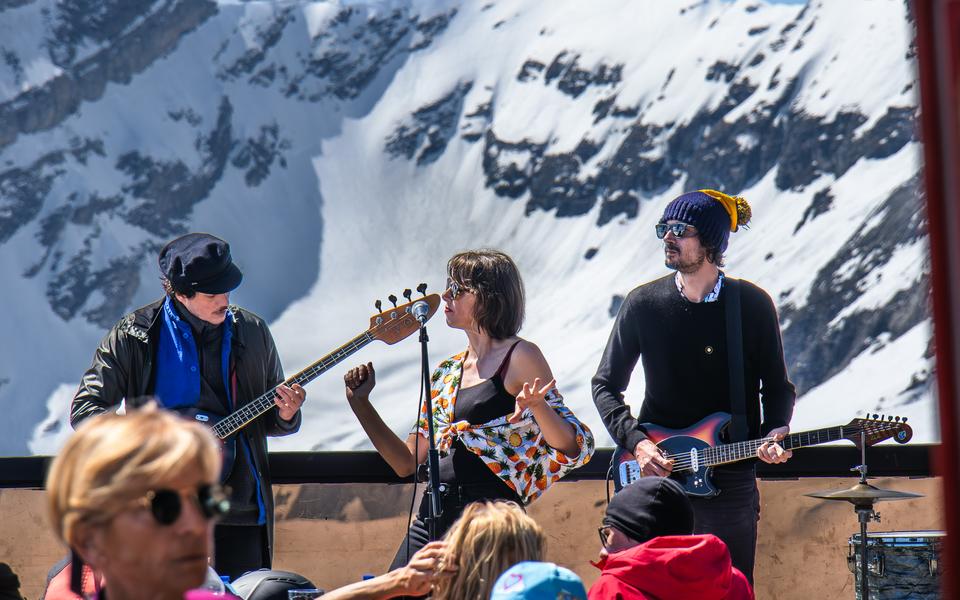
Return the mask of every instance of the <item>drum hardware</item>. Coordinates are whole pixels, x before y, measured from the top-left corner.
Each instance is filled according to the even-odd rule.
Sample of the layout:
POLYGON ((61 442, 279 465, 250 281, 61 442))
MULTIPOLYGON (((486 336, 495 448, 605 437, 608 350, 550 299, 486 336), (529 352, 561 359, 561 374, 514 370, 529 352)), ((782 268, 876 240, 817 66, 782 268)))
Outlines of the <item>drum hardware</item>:
MULTIPOLYGON (((850 488, 804 494, 807 496, 825 500, 846 501, 852 503, 860 525, 860 599, 869 600, 868 569, 882 575, 884 567, 882 560, 869 562, 867 550, 867 526, 870 521, 880 521, 880 514, 873 510, 874 503, 880 501, 899 500, 922 497, 921 494, 880 489, 867 483, 866 441, 865 432, 861 431, 861 439, 859 445, 861 452, 861 463, 850 469, 860 474, 859 482, 850 488), (875 562, 874 568, 870 569, 870 562, 875 562)), ((856 564, 855 555, 852 559, 855 570, 856 564)))
MULTIPOLYGON (((868 561, 868 571, 879 577, 884 575, 884 566, 883 555, 877 554, 868 561)), ((851 572, 855 574, 858 565, 857 554, 851 545, 847 558, 848 567, 851 572)))
MULTIPOLYGON (((940 581, 941 567, 939 559, 944 532, 940 531, 889 531, 885 532, 872 532, 867 535, 868 543, 867 562, 871 580, 871 599, 911 598, 916 600, 940 598, 940 581)), ((847 563, 851 572, 857 574, 862 558, 859 533, 849 537, 847 563)))

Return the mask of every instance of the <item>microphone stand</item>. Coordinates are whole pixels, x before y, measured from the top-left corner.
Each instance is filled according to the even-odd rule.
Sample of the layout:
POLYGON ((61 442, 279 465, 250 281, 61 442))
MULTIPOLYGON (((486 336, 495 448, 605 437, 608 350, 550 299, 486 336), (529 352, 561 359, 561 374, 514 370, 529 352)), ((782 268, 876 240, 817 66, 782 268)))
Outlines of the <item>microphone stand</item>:
POLYGON ((431 541, 438 539, 438 533, 439 520, 442 514, 441 495, 444 490, 439 481, 439 454, 436 446, 431 393, 429 361, 428 360, 428 336, 424 320, 420 325, 421 363, 424 394, 424 402, 427 419, 429 436, 428 441, 428 485, 427 492, 430 496, 428 524, 429 537, 431 541))

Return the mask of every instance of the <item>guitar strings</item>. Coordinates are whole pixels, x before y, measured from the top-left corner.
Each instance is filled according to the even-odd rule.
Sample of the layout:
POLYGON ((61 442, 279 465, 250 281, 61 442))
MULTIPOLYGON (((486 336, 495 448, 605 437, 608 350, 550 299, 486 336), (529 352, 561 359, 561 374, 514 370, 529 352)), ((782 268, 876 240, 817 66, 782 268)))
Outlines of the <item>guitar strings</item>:
MULTIPOLYGON (((302 370, 284 382, 289 382, 293 384, 305 384, 350 356, 375 339, 371 332, 394 322, 397 318, 391 318, 375 325, 371 328, 302 370)), ((217 422, 212 428, 213 432, 221 439, 225 439, 241 429, 274 406, 275 400, 279 395, 276 387, 217 422)))
MULTIPOLYGON (((767 442, 773 441, 773 437, 766 437, 760 439, 734 443, 700 449, 696 451, 696 464, 703 467, 733 462, 754 457, 758 448, 767 442)), ((869 421, 865 423, 852 426, 843 426, 808 432, 800 432, 788 435, 783 441, 788 442, 788 449, 798 448, 810 444, 809 439, 805 445, 802 441, 803 436, 810 438, 814 433, 819 441, 820 433, 828 433, 827 441, 833 441, 843 439, 850 435, 858 435, 862 432, 869 436, 879 433, 887 433, 900 427, 900 423, 888 421, 869 421), (836 429, 839 436, 832 439, 828 438, 836 429), (796 441, 800 441, 800 445, 792 445, 796 441)), ((673 471, 693 470, 695 460, 690 451, 680 453, 663 455, 669 460, 674 460, 673 471)))
MULTIPOLYGON (((274 406, 275 400, 280 395, 275 387, 218 422, 213 427, 213 431, 220 439, 224 439, 235 433, 274 406)), ((287 380, 293 384, 307 384, 316 377, 355 353, 375 338, 368 332, 364 332, 343 345, 302 370, 287 380)))

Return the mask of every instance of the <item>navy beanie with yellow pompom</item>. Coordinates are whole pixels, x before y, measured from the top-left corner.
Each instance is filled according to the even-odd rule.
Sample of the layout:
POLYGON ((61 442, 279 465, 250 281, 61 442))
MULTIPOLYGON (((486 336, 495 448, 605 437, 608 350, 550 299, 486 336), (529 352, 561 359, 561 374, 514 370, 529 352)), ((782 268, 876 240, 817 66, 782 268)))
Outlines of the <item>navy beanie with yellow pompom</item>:
POLYGON ((751 216, 751 210, 746 200, 740 197, 730 196, 714 190, 705 189, 697 191, 685 193, 672 200, 667 206, 660 221, 676 220, 696 227, 702 243, 705 247, 718 249, 722 253, 727 249, 730 231, 738 231, 740 226, 746 226, 751 216))

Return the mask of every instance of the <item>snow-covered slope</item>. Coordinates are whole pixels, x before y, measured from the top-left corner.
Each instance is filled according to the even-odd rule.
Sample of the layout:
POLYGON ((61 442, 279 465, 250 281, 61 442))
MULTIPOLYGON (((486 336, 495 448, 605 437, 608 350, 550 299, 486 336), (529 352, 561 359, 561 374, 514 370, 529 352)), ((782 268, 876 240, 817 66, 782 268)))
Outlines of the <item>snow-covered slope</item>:
MULTIPOLYGON (((844 422, 862 410, 909 415, 921 440, 937 438, 931 391, 926 251, 918 183, 919 155, 910 24, 902 1, 813 2, 807 8, 761 2, 475 2, 435 1, 236 3, 158 1, 89 3, 40 1, 0 3, 0 270, 6 283, 0 319, 7 343, 0 353, 0 404, 12 418, 0 422, 0 453, 53 452, 69 430, 64 420, 70 398, 100 336, 126 310, 157 297, 155 254, 162 242, 186 230, 211 230, 230 240, 247 278, 234 299, 270 319, 286 368, 293 372, 365 329, 375 300, 425 281, 435 290, 443 286, 445 258, 459 249, 499 246, 515 257, 525 277, 529 299, 525 335, 544 349, 568 401, 605 440, 588 388, 620 298, 633 287, 665 272, 652 227, 666 201, 681 191, 710 186, 745 195, 754 204, 754 226, 733 235, 726 270, 763 285, 780 306, 788 364, 801 392, 794 429, 844 422)), ((343 449, 368 446, 337 381, 344 367, 311 383, 302 433, 273 443, 273 449, 343 449)), ((394 346, 372 345, 355 358, 378 365, 377 404, 398 432, 412 424, 417 405, 419 348, 412 337, 394 346)), ((436 318, 429 324, 433 361, 462 348, 463 338, 436 318)), ((638 372, 627 395, 636 404, 643 395, 638 372)))

